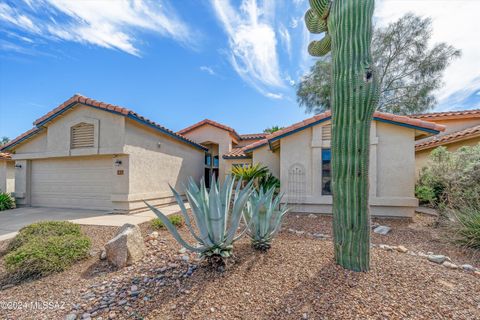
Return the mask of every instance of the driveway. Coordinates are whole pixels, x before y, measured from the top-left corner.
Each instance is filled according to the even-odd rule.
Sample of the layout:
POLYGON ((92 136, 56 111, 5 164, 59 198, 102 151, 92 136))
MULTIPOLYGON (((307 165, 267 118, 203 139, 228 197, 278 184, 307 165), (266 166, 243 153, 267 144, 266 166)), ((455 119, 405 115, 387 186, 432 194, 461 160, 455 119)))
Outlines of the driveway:
POLYGON ((0 212, 0 237, 16 232, 23 227, 32 223, 48 220, 71 220, 95 217, 107 214, 107 211, 94 210, 72 209, 51 208, 37 207, 24 207, 0 212))

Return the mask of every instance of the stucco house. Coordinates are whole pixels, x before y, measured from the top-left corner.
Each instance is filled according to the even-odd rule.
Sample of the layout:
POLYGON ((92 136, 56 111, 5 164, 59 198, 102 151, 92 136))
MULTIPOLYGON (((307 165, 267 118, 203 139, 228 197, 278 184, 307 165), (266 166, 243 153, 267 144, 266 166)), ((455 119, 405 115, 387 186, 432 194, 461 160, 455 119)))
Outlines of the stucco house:
POLYGON ((412 118, 433 122, 442 125, 446 127, 445 131, 437 135, 423 139, 417 141, 415 146, 416 168, 418 173, 427 163, 428 157, 433 150, 440 146, 444 146, 450 151, 454 151, 463 146, 472 146, 480 144, 480 109, 475 110, 453 111, 420 114, 409 116, 412 118))
POLYGON ((206 148, 128 109, 87 98, 79 95, 75 95, 53 110, 35 121, 34 128, 21 135, 2 147, 2 151, 11 152, 11 157, 15 162, 15 189, 14 194, 18 205, 108 210, 114 212, 130 212, 145 209, 144 199, 156 205, 173 202, 172 196, 168 183, 181 191, 184 180, 191 176, 199 180, 203 172, 203 164, 206 148))
MULTIPOLYGON (((281 182, 281 188, 286 194, 285 198, 297 212, 330 213, 332 208, 330 155, 330 112, 320 114, 271 134, 258 133, 240 134, 230 126, 206 119, 177 132, 172 131, 125 108, 108 104, 78 95, 76 95, 34 122, 34 127, 2 147, 1 151, 11 153, 10 165, 15 174, 14 195, 19 205, 70 208, 99 209, 114 212, 131 212, 145 210, 144 199, 157 206, 173 202, 169 184, 182 192, 183 182, 191 175, 197 182, 202 176, 208 179, 213 173, 222 181, 232 167, 260 163, 268 167, 281 182)), ((444 126, 418 119, 376 112, 371 130, 370 177, 370 202, 372 215, 385 216, 411 217, 418 202, 414 195, 415 171, 415 141, 444 131, 444 126)))

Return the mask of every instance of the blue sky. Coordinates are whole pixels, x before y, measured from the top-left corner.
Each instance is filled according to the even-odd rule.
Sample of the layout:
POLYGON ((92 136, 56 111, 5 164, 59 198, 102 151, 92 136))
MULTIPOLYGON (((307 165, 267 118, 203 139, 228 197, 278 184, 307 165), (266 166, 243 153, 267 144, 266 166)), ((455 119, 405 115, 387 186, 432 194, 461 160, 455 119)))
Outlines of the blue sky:
MULTIPOLYGON (((234 127, 241 133, 259 132, 272 125, 289 125, 307 117, 295 101, 295 84, 315 61, 306 54, 306 46, 313 37, 304 28, 303 15, 308 5, 306 0, 282 1, 265 0, 144 1, 136 0, 98 1, 48 0, 0 1, 0 136, 14 137, 30 128, 33 121, 77 92, 95 99, 127 107, 173 130, 178 130, 202 119, 209 118, 234 127)), ((439 92, 440 104, 438 110, 471 108, 480 108, 480 45, 471 30, 480 30, 478 19, 469 19, 473 22, 464 27, 466 19, 480 9, 479 1, 456 1, 454 6, 442 0, 426 0, 412 8, 412 1, 404 0, 377 0, 376 23, 387 24, 409 11, 434 17, 434 41, 448 41, 463 50, 464 56, 449 68, 445 87, 439 92)))

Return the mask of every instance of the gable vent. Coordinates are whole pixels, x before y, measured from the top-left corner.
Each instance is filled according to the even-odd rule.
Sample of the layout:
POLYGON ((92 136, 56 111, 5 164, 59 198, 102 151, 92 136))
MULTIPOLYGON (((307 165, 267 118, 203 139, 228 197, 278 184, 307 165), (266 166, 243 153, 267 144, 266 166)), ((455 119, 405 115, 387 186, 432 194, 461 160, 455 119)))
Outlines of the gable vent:
POLYGON ((71 149, 83 148, 87 148, 94 147, 94 125, 86 123, 81 123, 71 127, 71 149))
POLYGON ((322 127, 322 140, 325 141, 330 141, 331 139, 331 124, 329 124, 322 127))

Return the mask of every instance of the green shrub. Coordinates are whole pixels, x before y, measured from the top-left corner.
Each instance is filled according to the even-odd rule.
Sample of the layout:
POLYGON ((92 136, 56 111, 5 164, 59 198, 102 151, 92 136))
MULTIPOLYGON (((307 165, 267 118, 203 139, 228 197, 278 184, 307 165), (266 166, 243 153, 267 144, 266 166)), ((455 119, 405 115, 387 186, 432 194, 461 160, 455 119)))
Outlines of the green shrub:
POLYGON ((10 195, 6 193, 1 192, 0 195, 0 211, 11 209, 15 208, 15 202, 14 198, 10 195))
POLYGON ((454 225, 454 231, 456 235, 455 239, 457 243, 469 247, 476 249, 480 249, 480 208, 476 208, 471 206, 463 206, 462 208, 455 210, 456 222, 454 225))
POLYGON ((435 195, 434 189, 432 187, 423 185, 417 185, 415 188, 415 194, 418 199, 419 199, 421 205, 422 204, 430 204, 434 202, 436 198, 435 195))
POLYGON ((88 256, 91 243, 88 237, 81 235, 64 235, 60 236, 34 237, 15 250, 7 254, 4 259, 5 266, 8 272, 13 273, 22 278, 38 277, 65 270, 75 262, 88 256))
POLYGON ((62 236, 66 235, 81 236, 81 231, 80 226, 66 221, 45 221, 32 224, 22 228, 12 241, 8 244, 8 251, 13 251, 35 238, 45 238, 55 236, 62 236))
MULTIPOLYGON (((176 227, 180 227, 184 225, 184 220, 182 216, 180 215, 169 215, 168 218, 171 223, 176 227)), ((157 230, 166 228, 164 223, 158 218, 156 218, 151 222, 152 228, 153 228, 157 230)))

